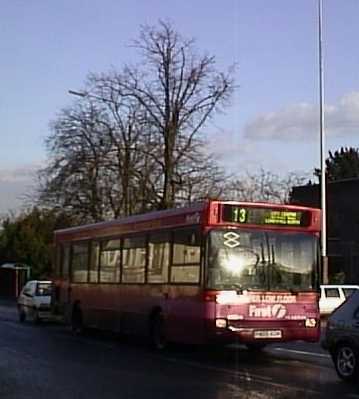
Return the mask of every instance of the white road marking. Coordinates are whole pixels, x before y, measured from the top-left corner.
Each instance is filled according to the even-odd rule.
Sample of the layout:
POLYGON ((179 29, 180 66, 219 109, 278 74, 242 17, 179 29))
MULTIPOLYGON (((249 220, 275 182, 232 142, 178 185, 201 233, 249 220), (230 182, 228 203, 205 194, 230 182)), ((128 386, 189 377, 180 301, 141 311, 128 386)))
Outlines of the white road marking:
POLYGON ((310 356, 325 358, 331 359, 330 358, 332 357, 328 354, 316 353, 290 349, 284 348, 272 348, 272 350, 278 351, 291 353, 303 355, 310 356))

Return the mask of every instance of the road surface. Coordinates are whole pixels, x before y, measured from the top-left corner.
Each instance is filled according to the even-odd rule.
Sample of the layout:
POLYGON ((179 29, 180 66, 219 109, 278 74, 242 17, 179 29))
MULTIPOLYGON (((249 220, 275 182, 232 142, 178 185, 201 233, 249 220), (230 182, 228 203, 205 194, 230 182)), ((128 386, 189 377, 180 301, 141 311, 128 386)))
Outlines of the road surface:
POLYGON ((253 354, 241 346, 218 349, 177 346, 162 353, 151 351, 146 344, 135 340, 122 340, 108 334, 93 333, 82 337, 73 336, 67 327, 56 323, 47 323, 37 326, 29 322, 21 324, 17 321, 16 309, 13 305, 2 303, 0 307, 0 399, 7 399, 58 399, 126 398, 208 399, 246 398, 250 399, 283 398, 322 398, 359 399, 359 386, 351 386, 339 380, 328 355, 318 344, 307 344, 273 345, 260 354, 253 354))

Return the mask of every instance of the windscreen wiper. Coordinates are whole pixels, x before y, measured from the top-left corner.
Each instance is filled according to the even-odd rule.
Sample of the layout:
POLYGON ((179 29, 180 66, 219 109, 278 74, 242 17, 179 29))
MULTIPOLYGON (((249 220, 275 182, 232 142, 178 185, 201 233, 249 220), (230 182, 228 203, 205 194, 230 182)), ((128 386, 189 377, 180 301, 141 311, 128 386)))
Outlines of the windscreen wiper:
POLYGON ((234 287, 235 287, 237 295, 239 295, 243 294, 243 286, 241 284, 235 283, 231 285, 234 287))

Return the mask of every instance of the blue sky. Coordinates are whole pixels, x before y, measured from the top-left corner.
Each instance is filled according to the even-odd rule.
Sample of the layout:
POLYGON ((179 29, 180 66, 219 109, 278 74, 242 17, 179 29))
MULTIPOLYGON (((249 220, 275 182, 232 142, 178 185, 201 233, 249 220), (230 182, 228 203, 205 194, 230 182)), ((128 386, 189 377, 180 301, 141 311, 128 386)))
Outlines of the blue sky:
MULTIPOLYGON (((319 164, 318 101, 317 0, 224 0, 220 1, 148 0, 95 0, 27 1, 13 0, 2 5, 0 32, 0 72, 1 80, 0 103, 0 212, 19 206, 19 195, 30 185, 29 172, 45 162, 46 156, 43 142, 49 131, 49 123, 61 108, 70 104, 73 100, 67 93, 68 89, 81 89, 88 73, 104 71, 136 61, 136 53, 128 45, 137 35, 141 24, 156 24, 159 18, 169 19, 183 36, 196 38, 198 48, 216 56, 220 69, 237 62, 236 82, 239 87, 225 115, 219 116, 205 129, 213 148, 219 150, 225 167, 234 171, 252 170, 261 167, 279 174, 294 171, 310 171, 319 164)), ((358 146, 359 118, 359 53, 357 49, 359 4, 358 0, 324 0, 324 28, 325 98, 327 109, 327 148, 334 149, 343 146, 358 146)))

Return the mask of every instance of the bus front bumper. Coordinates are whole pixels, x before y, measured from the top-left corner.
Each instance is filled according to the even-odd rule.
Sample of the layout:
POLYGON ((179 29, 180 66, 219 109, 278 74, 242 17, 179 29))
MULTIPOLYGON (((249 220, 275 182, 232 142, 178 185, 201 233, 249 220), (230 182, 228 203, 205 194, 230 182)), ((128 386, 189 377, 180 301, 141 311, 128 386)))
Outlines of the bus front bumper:
POLYGON ((209 339, 219 342, 228 343, 232 343, 236 342, 245 343, 261 342, 266 343, 298 341, 314 342, 318 342, 320 338, 320 325, 319 321, 315 327, 307 327, 302 323, 274 323, 259 323, 248 325, 243 324, 239 326, 228 325, 221 328, 215 327, 208 329, 209 333, 209 339))

